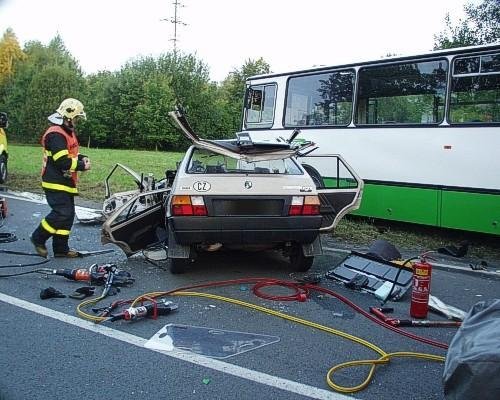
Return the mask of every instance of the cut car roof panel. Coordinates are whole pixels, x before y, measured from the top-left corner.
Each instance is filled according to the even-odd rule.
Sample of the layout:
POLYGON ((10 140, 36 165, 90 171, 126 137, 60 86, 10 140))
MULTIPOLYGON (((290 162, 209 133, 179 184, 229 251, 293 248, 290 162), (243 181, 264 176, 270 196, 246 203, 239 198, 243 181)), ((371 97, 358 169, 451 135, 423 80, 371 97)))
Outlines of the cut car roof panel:
MULTIPOLYGON (((267 160, 288 158, 297 154, 314 144, 310 142, 299 143, 293 143, 282 138, 275 138, 270 140, 253 142, 248 132, 241 132, 237 133, 237 139, 227 140, 206 140, 199 137, 190 126, 185 117, 180 111, 172 111, 169 114, 183 133, 198 147, 207 149, 222 155, 237 159, 243 159, 251 162, 267 160)), ((293 137, 297 134, 294 132, 293 137)))

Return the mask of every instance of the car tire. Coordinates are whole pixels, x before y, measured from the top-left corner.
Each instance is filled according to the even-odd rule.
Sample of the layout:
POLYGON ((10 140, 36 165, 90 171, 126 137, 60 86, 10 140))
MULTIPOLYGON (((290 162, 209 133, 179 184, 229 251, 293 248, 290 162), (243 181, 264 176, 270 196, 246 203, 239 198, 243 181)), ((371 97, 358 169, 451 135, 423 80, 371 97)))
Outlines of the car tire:
POLYGON ((7 173, 8 175, 7 168, 7 159, 5 155, 3 154, 1 155, 0 156, 0 184, 2 184, 6 182, 7 178, 7 173))
POLYGON ((292 269, 297 272, 305 272, 309 270, 312 266, 314 261, 314 257, 306 257, 303 250, 302 245, 298 244, 294 244, 290 251, 289 258, 292 269))
POLYGON ((170 265, 169 269, 172 274, 181 274, 186 272, 188 267, 190 263, 190 259, 178 258, 171 258, 170 261, 170 265))

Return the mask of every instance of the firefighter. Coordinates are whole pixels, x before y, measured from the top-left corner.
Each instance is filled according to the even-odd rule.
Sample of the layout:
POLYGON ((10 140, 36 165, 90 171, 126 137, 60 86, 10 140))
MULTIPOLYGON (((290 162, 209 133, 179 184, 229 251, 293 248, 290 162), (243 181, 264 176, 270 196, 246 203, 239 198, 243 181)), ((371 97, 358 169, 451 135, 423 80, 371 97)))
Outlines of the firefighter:
POLYGON ((42 137, 41 142, 44 152, 42 171, 42 187, 45 193, 47 202, 51 209, 50 213, 43 219, 30 238, 38 254, 43 257, 48 257, 46 242, 51 236, 54 257, 63 257, 74 258, 79 256, 78 251, 69 248, 68 241, 75 214, 74 196, 78 194, 77 185, 77 171, 88 171, 91 166, 90 160, 85 156, 79 154, 79 145, 75 129, 76 120, 80 118, 86 119, 83 104, 75 99, 69 98, 63 100, 56 112, 48 117, 52 125, 48 128, 42 137))

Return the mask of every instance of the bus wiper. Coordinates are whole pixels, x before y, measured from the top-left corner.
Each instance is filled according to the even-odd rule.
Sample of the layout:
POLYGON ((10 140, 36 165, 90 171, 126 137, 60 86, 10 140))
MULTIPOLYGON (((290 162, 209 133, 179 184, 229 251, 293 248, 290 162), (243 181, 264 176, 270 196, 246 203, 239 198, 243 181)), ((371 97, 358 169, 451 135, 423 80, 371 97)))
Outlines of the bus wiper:
POLYGON ((290 145, 296 137, 297 137, 300 132, 300 130, 301 129, 295 128, 292 133, 288 140, 287 141, 290 145))

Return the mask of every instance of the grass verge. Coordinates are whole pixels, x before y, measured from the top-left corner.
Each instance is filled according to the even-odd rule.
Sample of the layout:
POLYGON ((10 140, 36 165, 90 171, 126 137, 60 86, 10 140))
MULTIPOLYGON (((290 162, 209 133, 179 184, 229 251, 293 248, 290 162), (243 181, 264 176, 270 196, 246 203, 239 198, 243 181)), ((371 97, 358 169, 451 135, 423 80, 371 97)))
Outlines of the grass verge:
MULTIPOLYGON (((79 193, 81 198, 96 201, 103 201, 105 193, 104 180, 116 163, 121 163, 140 173, 151 173, 158 179, 164 178, 166 169, 175 169, 176 162, 181 160, 184 153, 145 151, 98 149, 81 148, 80 152, 91 158, 92 166, 91 170, 80 174, 79 193)), ((9 144, 9 160, 8 164, 9 174, 7 185, 10 190, 42 193, 40 175, 42 160, 42 146, 16 145, 9 144)), ((112 177, 112 191, 118 191, 130 190, 136 188, 130 176, 120 170, 112 177)))

